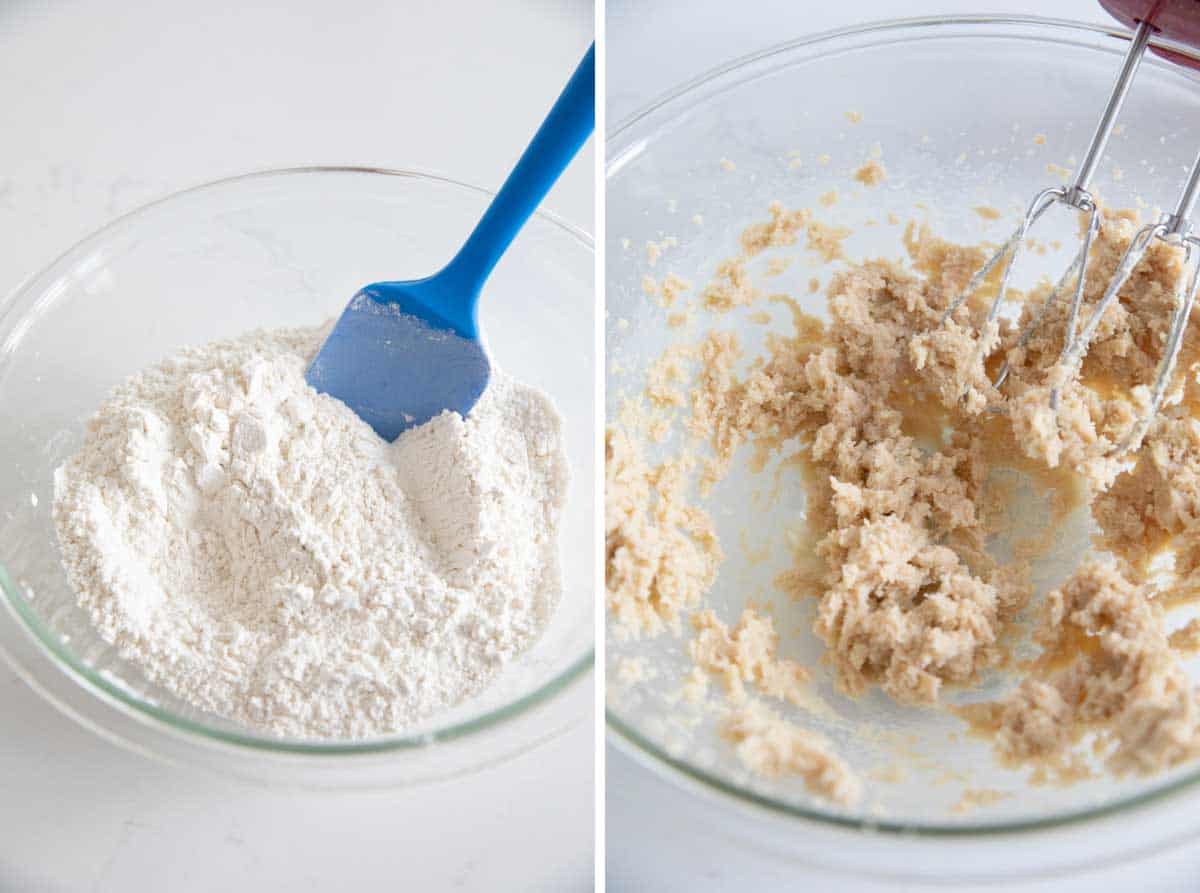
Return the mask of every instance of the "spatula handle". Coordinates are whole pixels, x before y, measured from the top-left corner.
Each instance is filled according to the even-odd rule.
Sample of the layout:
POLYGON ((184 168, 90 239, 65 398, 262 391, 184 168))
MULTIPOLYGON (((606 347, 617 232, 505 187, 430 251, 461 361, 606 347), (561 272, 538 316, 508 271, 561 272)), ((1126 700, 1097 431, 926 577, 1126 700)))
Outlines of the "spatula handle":
POLYGON ((487 277, 519 231, 592 132, 595 120, 594 44, 586 54, 506 181, 462 248, 439 276, 452 279, 459 293, 473 301, 487 277))

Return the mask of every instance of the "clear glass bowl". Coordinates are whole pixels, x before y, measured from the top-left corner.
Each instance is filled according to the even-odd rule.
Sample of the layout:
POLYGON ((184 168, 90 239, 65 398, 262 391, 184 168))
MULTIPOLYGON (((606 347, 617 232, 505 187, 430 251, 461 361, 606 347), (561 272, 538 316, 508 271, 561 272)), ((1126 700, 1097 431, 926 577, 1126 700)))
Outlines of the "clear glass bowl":
POLYGON ((84 422, 115 383, 175 350, 258 328, 316 324, 335 316, 362 283, 418 277, 438 268, 462 242, 491 199, 491 193, 450 179, 405 171, 316 167, 249 174, 191 189, 135 211, 83 241, 21 287, 0 308, 0 590, 0 650, 35 689, 96 732, 157 756, 269 781, 316 786, 404 784, 452 775, 498 761, 548 739, 589 714, 594 643, 594 390, 594 253, 590 237, 546 213, 535 214, 490 279, 481 308, 482 326, 499 366, 551 395, 562 414, 573 479, 561 532, 565 595, 544 635, 485 692, 403 735, 346 743, 278 740, 197 711, 152 682, 100 638, 77 603, 61 567, 51 518, 53 470, 80 444, 84 422))
MULTIPOLYGON (((700 285, 711 278, 716 262, 737 252, 737 233, 765 217, 769 201, 816 209, 820 219, 854 229, 845 247, 850 258, 903 256, 902 226, 886 224, 889 217, 928 219, 937 233, 963 241, 1000 240, 1011 232, 1018 212, 1039 188, 1059 182, 1049 164, 1069 166, 1084 150, 1128 43, 1118 32, 1061 21, 974 17, 882 23, 788 43, 720 68, 688 84, 613 129, 607 146, 607 410, 612 418, 625 394, 640 392, 647 364, 682 335, 642 290, 642 275, 673 272, 700 285), (881 149, 887 182, 869 191, 852 181, 851 172, 881 149), (669 235, 679 239, 651 268, 644 245, 669 235), (1007 219, 990 223, 972 209, 983 204, 998 207, 1007 219), (817 198, 835 186, 841 191, 836 207, 822 208, 817 198)), ((825 735, 866 779, 866 798, 856 809, 841 809, 808 795, 800 778, 766 780, 747 773, 707 719, 692 729, 675 700, 689 662, 683 640, 669 634, 644 642, 608 637, 608 721, 617 744, 661 772, 773 819, 742 827, 746 835, 812 862, 853 870, 902 875, 992 877, 1130 853, 1200 828, 1195 764, 1155 778, 1099 779, 1072 787, 1032 787, 1023 772, 997 767, 988 742, 968 737, 962 724, 945 714, 899 707, 877 691, 854 701, 835 693, 814 635, 784 636, 783 653, 813 667, 829 713, 816 716, 789 706, 783 713, 825 735), (1175 820, 1135 822, 1133 807, 1151 801, 1163 812, 1169 792, 1186 801, 1175 820), (624 657, 644 658, 655 675, 634 685, 615 675, 624 657), (965 813, 954 808, 968 789, 996 790, 1003 798, 965 813), (1011 838, 1035 829, 1053 846, 1029 846, 1011 838), (1116 811, 1114 840, 1104 837, 1101 817, 1116 811), (884 782, 891 764, 903 767, 903 779, 884 782)), ((1195 74, 1147 57, 1095 186, 1105 201, 1116 206, 1174 204, 1200 139, 1200 90, 1195 74)), ((747 495, 771 482, 746 471, 743 462, 714 493, 709 505, 728 555, 707 603, 731 623, 749 599, 762 600, 774 575, 789 563, 781 546, 766 563, 752 561, 738 542, 742 530, 779 530, 803 506, 800 492, 764 514, 747 495)), ((806 311, 824 316, 824 298, 805 289, 809 276, 827 277, 829 269, 808 267, 801 257, 770 288, 797 296, 806 311)), ((764 336, 746 311, 699 323, 737 331, 750 357, 764 336)), ((808 630, 814 605, 775 600, 777 628, 808 630)), ((1080 529, 1062 531, 1060 576, 1086 544, 1086 519, 1080 529)), ((727 825, 736 829, 743 811, 725 811, 727 825)), ((773 324, 789 331, 790 317, 780 310, 773 324)))

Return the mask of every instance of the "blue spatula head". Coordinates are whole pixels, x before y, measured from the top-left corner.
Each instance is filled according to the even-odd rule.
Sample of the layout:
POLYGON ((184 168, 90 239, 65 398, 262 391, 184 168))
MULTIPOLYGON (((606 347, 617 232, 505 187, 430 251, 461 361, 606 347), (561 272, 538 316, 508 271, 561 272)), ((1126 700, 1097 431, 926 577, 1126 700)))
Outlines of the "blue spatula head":
POLYGON ((474 300, 445 301, 433 279, 408 282, 375 283, 360 290, 350 302, 306 371, 309 385, 344 402, 382 437, 390 442, 408 428, 426 422, 446 409, 466 416, 487 387, 490 376, 490 363, 471 313, 448 319, 446 306, 474 308, 474 300))
POLYGON ((425 279, 371 284, 355 295, 309 367, 305 378, 315 389, 339 398, 389 442, 409 427, 424 423, 447 409, 466 417, 488 385, 490 365, 479 335, 476 310, 481 289, 491 270, 594 127, 594 46, 586 54, 534 138, 461 249, 439 273, 425 279))

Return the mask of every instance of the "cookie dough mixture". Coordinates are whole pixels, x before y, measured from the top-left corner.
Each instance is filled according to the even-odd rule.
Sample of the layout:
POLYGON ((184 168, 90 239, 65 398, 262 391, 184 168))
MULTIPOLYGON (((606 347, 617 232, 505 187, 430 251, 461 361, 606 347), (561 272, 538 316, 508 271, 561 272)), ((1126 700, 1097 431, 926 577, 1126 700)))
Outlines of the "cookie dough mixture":
MULTIPOLYGON (((1200 697, 1179 662, 1197 638, 1191 626, 1168 636, 1164 609, 1191 590, 1200 564, 1200 430, 1197 382, 1200 329, 1189 327, 1169 402, 1134 453, 1113 454, 1147 399, 1183 271, 1182 251, 1157 242, 1103 320, 1078 377, 1065 386, 1057 415, 1048 404, 1066 326, 1067 300, 1055 303, 1028 344, 1016 349, 1017 334, 1050 291, 1046 285, 1019 296, 1021 319, 984 324, 994 282, 942 322, 944 312, 991 250, 955 245, 911 223, 905 236, 909 260, 842 263, 827 286, 828 323, 795 310, 790 334, 769 333, 762 354, 744 357, 735 333, 718 327, 672 349, 649 370, 646 393, 629 401, 607 436, 607 597, 617 637, 686 634, 698 674, 689 687, 717 679, 727 697, 719 729, 751 770, 768 775, 798 773, 813 792, 843 803, 853 802, 861 785, 826 741, 776 713, 769 703, 802 703, 815 669, 780 659, 771 616, 748 608, 731 628, 704 606, 724 556, 704 499, 737 457, 755 469, 774 456, 803 465, 807 482, 805 532, 776 588, 817 603, 814 626, 840 690, 853 697, 875 687, 904 704, 937 705, 950 687, 972 686, 990 669, 1011 672, 1017 684, 1008 697, 960 711, 975 730, 989 733, 1003 762, 1031 766, 1035 779, 1063 781, 1085 775, 1092 754, 1115 773, 1161 771, 1200 752, 1200 697), (1040 546, 1028 543, 1012 560, 998 561, 985 546, 1004 527, 1010 494, 996 481, 997 468, 1017 469, 1055 498, 1060 516, 1074 501, 1088 504, 1096 525, 1093 551, 1061 585, 1033 604, 1029 562, 1040 546), (1019 664, 1009 654, 1027 605, 1041 657, 1019 664), (674 458, 655 464, 645 456, 671 432, 674 458), (1005 355, 1012 364, 1008 382, 999 392, 989 383, 1005 355)), ((848 232, 816 222, 813 212, 774 205, 767 220, 742 233, 740 254, 718 265, 715 279, 696 293, 695 302, 717 313, 769 299, 751 281, 746 265, 768 247, 794 246, 832 262, 848 232)), ((1098 301, 1137 225, 1134 212, 1105 212, 1089 267, 1084 314, 1098 301)))
POLYGON ((387 443, 340 401, 309 388, 303 373, 327 330, 311 328, 259 332, 182 351, 119 385, 89 422, 81 448, 55 475, 54 519, 67 575, 101 636, 154 681, 198 709, 274 735, 303 738, 360 738, 402 731, 482 691, 506 664, 530 647, 548 622, 562 590, 556 537, 568 479, 559 418, 546 397, 498 372, 467 419, 449 411, 387 443))

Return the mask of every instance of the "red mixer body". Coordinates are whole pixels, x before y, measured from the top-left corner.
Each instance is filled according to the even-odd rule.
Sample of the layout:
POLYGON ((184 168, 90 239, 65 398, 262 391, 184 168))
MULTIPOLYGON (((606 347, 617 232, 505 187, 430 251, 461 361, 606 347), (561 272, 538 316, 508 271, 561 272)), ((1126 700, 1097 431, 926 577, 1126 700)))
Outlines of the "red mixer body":
MULTIPOLYGON (((1200 50, 1200 0, 1099 0, 1101 6, 1123 24, 1135 30, 1140 22, 1147 21, 1162 37, 1200 50)), ((1177 63, 1200 69, 1200 61, 1172 51, 1154 48, 1154 52, 1177 63)))

